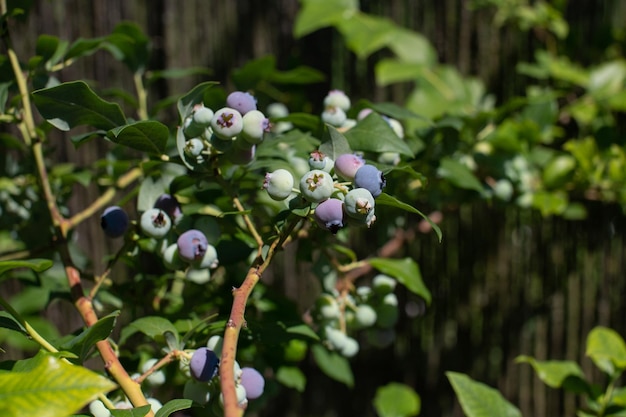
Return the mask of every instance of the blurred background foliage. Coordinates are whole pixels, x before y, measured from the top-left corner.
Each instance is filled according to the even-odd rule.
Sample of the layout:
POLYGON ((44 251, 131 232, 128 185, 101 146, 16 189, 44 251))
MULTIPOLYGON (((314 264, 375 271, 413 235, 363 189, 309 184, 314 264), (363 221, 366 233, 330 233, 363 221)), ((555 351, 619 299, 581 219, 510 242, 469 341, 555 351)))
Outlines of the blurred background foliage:
MULTIPOLYGON (((262 104, 281 100, 293 111, 321 112, 322 99, 330 89, 344 89, 353 100, 395 103, 422 117, 403 118, 407 140, 417 158, 403 161, 426 177, 404 194, 416 207, 441 217, 442 243, 413 217, 405 218, 405 228, 415 233, 398 254, 415 258, 434 297, 429 309, 413 294, 400 292, 401 312, 394 343, 379 350, 365 350, 353 361, 357 396, 322 374, 313 363, 303 362, 308 379, 306 395, 284 390, 279 399, 266 404, 260 415, 309 416, 372 415, 370 399, 381 382, 401 381, 415 388, 422 398, 422 416, 461 416, 444 371, 464 372, 499 389, 528 416, 574 415, 577 399, 555 394, 536 379, 530 368, 512 363, 517 354, 578 361, 591 376, 595 372, 584 355, 584 339, 594 325, 606 325, 626 334, 624 298, 624 205, 626 201, 626 60, 626 4, 619 0, 465 0, 430 2, 406 0, 302 0, 213 2, 199 1, 34 1, 13 29, 15 49, 27 57, 35 54, 39 35, 50 34, 68 40, 106 36, 125 20, 137 24, 153 48, 147 73, 151 104, 161 120, 176 124, 175 106, 167 98, 206 80, 219 80, 226 91, 237 88, 254 90, 262 104), (313 71, 291 79, 280 72, 308 65, 313 71), (158 71, 188 69, 183 78, 161 78, 158 71)), ((35 230, 45 230, 47 221, 39 216, 30 178, 9 157, 19 145, 2 135, 0 194, 2 205, 0 241, 2 253, 38 245, 35 230)), ((59 196, 73 213, 98 196, 100 182, 112 173, 103 168, 98 179, 87 171, 117 151, 103 140, 77 149, 58 132, 50 132, 55 170, 51 173, 59 196)), ((103 50, 55 74, 60 81, 83 79, 95 84, 104 96, 133 108, 121 92, 134 89, 124 65, 103 50)), ((81 325, 67 304, 46 305, 40 293, 63 289, 52 271, 43 289, 34 287, 11 299, 19 311, 37 321, 54 336, 56 326, 63 335, 81 325)), ((267 277, 274 288, 282 289, 302 312, 311 305, 311 289, 320 286, 307 272, 310 264, 294 261, 295 247, 267 277)), ((77 242, 88 259, 103 259, 113 249, 100 238, 100 227, 96 219, 79 226, 77 242)), ((370 231, 353 241, 358 254, 372 254, 384 241, 385 232, 370 231)), ((9 280, 3 291, 18 293, 18 283, 9 280)), ((14 346, 16 356, 26 346, 14 346)))

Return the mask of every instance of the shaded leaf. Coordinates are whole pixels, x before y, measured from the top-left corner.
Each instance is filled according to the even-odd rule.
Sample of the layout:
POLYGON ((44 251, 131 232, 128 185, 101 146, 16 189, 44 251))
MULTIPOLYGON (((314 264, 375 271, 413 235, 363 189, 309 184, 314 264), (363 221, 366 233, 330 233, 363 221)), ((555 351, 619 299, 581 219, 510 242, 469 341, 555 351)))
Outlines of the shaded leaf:
POLYGON ((442 239, 442 234, 441 230, 438 225, 433 222, 430 218, 419 210, 408 204, 398 200, 394 197, 385 193, 382 193, 375 199, 376 205, 384 205, 399 208, 406 211, 417 214, 424 218, 432 227, 435 231, 437 235, 440 243, 442 239))
POLYGON ((207 90, 217 84, 217 82, 204 82, 197 85, 191 90, 180 98, 177 103, 177 108, 182 122, 192 113, 193 107, 197 104, 201 104, 204 100, 204 96, 207 90))
POLYGON ((467 189, 476 191, 481 194, 484 192, 483 185, 476 177, 469 168, 459 162, 447 157, 443 157, 440 162, 440 165, 437 172, 440 177, 446 179, 459 188, 467 189))
POLYGON ((394 278, 407 287, 407 289, 424 299, 428 305, 430 304, 432 297, 430 292, 424 283, 421 274, 418 264, 411 258, 398 259, 378 258, 372 258, 367 260, 370 265, 381 272, 394 278))
POLYGON ((168 417, 173 413, 177 411, 188 409, 192 407, 193 401, 189 399, 175 399, 167 402, 155 413, 155 417, 168 417))
POLYGON ((41 115, 50 123, 61 130, 66 131, 77 126, 84 125, 91 126, 97 129, 109 130, 126 124, 126 118, 117 104, 102 100, 87 84, 81 81, 75 81, 61 84, 54 87, 37 90, 32 93, 34 103, 41 115))
POLYGON ((393 382, 378 388, 373 403, 379 417, 409 417, 418 415, 421 408, 421 403, 420 398, 411 387, 404 384, 393 382))
POLYGON ((168 320, 164 318, 156 316, 147 316, 138 319, 132 322, 123 329, 121 335, 119 344, 121 345, 128 337, 137 332, 140 332, 155 340, 164 340, 164 333, 169 331, 178 337, 178 333, 174 325, 168 320))
POLYGON ((130 409, 124 409, 110 410, 112 417, 144 417, 151 409, 151 405, 146 405, 144 406, 138 407, 130 409))
POLYGON ((446 375, 452 386, 464 412, 467 417, 521 417, 521 411, 506 400, 500 392, 482 383, 473 380, 468 376, 460 373, 452 372, 446 372, 446 375))
POLYGON ((169 129, 163 123, 156 121, 140 121, 134 123, 122 126, 109 131, 106 136, 114 142, 140 151, 156 154, 162 154, 165 150, 169 136, 169 129))
POLYGON ((65 416, 77 411, 98 394, 107 392, 115 388, 115 384, 108 379, 97 374, 85 368, 68 364, 60 359, 41 351, 33 358, 28 360, 28 366, 21 367, 21 371, 0 374, 0 410, 3 416, 12 417, 32 416, 45 417, 52 417, 65 416))
POLYGON ((78 357, 80 363, 82 363, 86 360, 88 355, 97 342, 107 339, 111 333, 114 327, 120 311, 116 311, 108 315, 99 319, 93 326, 89 327, 71 340, 60 347, 61 350, 66 350, 75 353, 78 357))
POLYGON ((276 380, 285 386, 296 390, 301 393, 304 392, 306 385, 306 377, 302 371, 298 368, 294 366, 280 366, 276 373, 276 380))
POLYGON ((523 355, 516 358, 516 362, 521 363, 527 363, 531 365, 539 378, 547 385, 553 388, 564 388, 572 392, 582 393, 587 391, 586 383, 584 380, 584 375, 579 365, 572 361, 558 361, 554 360, 544 361, 539 361, 532 357, 523 355))
POLYGON ((319 151, 323 153, 327 156, 333 160, 336 160, 338 156, 348 153, 352 153, 350 146, 345 136, 332 126, 326 125, 325 139, 319 147, 319 151))
POLYGON ((400 138, 396 134, 387 122, 379 115, 371 112, 368 116, 361 120, 353 127, 346 132, 345 136, 352 149, 362 151, 366 151, 379 153, 388 152, 395 152, 413 157, 413 153, 407 144, 400 138))
POLYGON ((20 268, 29 268, 37 272, 41 272, 46 270, 53 266, 53 261, 48 259, 31 259, 27 260, 3 261, 0 261, 0 277, 6 272, 13 269, 20 268))
POLYGON ((322 371, 329 377, 346 385, 351 388, 354 384, 354 377, 348 361, 346 358, 335 352, 330 351, 321 345, 317 344, 311 348, 315 361, 322 371))

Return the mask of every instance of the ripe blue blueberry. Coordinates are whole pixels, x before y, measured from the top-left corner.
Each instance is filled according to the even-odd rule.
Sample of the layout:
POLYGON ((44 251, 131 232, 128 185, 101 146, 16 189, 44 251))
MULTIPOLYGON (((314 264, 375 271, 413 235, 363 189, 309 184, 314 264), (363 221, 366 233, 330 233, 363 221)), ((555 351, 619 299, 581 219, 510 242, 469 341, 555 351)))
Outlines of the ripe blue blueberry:
POLYGON ((190 372, 193 378, 201 382, 207 382, 213 378, 217 374, 219 362, 217 355, 211 350, 205 347, 201 347, 194 352, 191 358, 189 365, 190 372))
POLYGON ((311 170, 302 177, 300 181, 300 190, 302 194, 302 197, 311 202, 319 203, 329 198, 334 190, 334 183, 332 178, 329 173, 321 170, 311 170))
POLYGON ((331 233, 336 234, 340 229, 344 227, 344 218, 343 201, 333 198, 329 198, 318 205, 315 210, 314 215, 315 220, 320 227, 330 231, 331 233))
POLYGON ((171 220, 167 214, 163 210, 156 208, 147 209, 141 216, 140 221, 140 226, 142 230, 147 236, 159 239, 164 237, 171 229, 171 220))
POLYGON ((254 96, 247 92, 236 91, 229 94, 226 100, 227 106, 237 110, 243 115, 249 112, 257 109, 257 102, 254 96))
POLYGON ((334 165, 335 173, 340 177, 346 180, 351 181, 353 180, 357 170, 365 164, 365 162, 363 158, 355 154, 343 154, 336 158, 334 165))
POLYGON ((231 140, 241 132, 243 128, 243 121, 242 114, 237 110, 229 107, 225 107, 216 111, 211 121, 211 127, 215 135, 222 140, 231 140))
POLYGON ((157 199, 153 207, 163 210, 170 218, 172 220, 176 223, 179 221, 182 216, 182 212, 181 207, 177 199, 173 196, 169 194, 161 194, 157 199))
POLYGON ((358 188, 364 188, 370 191, 370 192, 374 198, 378 197, 382 193, 382 189, 386 186, 386 180, 382 172, 373 165, 365 164, 356 171, 354 179, 354 185, 358 188))
POLYGON ((264 179, 263 188, 267 190, 269 196, 273 199, 279 201, 286 199, 291 194, 294 184, 294 180, 292 175, 287 169, 278 169, 273 172, 266 174, 264 179))
POLYGON ((260 372, 253 368, 249 367, 244 367, 240 370, 242 371, 241 378, 241 385, 245 388, 246 394, 247 399, 255 399, 259 397, 263 394, 265 383, 264 378, 260 372))
POLYGON ((207 250, 208 244, 206 236, 200 231, 195 229, 191 229, 180 235, 177 241, 178 250, 180 258, 187 262, 201 261, 207 250))
POLYGON ((118 206, 110 206, 105 209, 101 216, 101 226, 103 230, 108 237, 115 238, 123 236, 129 225, 129 219, 127 213, 123 209, 118 206))

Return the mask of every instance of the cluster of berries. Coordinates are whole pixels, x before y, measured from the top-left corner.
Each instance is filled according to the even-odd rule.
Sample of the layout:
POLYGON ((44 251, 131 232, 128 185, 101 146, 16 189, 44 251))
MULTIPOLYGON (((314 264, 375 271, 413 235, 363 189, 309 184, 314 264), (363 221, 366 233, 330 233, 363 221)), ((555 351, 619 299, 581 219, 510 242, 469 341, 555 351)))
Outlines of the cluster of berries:
POLYGON ((310 170, 299 179, 299 190, 293 190, 295 181, 290 171, 283 168, 266 174, 263 185, 269 196, 275 200, 284 200, 291 196, 294 191, 299 191, 302 198, 308 202, 316 205, 313 217, 318 225, 334 234, 349 223, 370 226, 375 220, 375 198, 379 196, 386 184, 385 176, 376 166, 367 163, 359 154, 342 154, 334 161, 319 151, 313 151, 309 160, 310 170))
MULTIPOLYGON (((215 247, 209 243, 206 234, 202 231, 182 221, 183 217, 180 205, 174 196, 167 194, 163 194, 157 198, 153 207, 143 212, 140 217, 139 222, 140 233, 144 236, 155 240, 157 249, 155 252, 161 256, 165 267, 171 270, 187 270, 186 277, 191 281, 201 284, 207 282, 210 278, 210 269, 215 269, 219 263, 217 251, 215 247)), ((112 206, 105 209, 101 216, 101 225, 106 235, 113 238, 124 236, 131 223, 128 214, 118 206, 112 206)))
MULTIPOLYGON (((190 354, 180 362, 181 370, 191 378, 185 384, 183 396, 203 405, 208 403, 213 395, 219 391, 218 378, 222 345, 222 337, 213 335, 208 341, 206 347, 201 347, 192 351, 186 351, 190 354)), ((243 406, 250 400, 258 398, 264 393, 265 380, 261 373, 252 367, 241 367, 235 360, 234 373, 238 403, 243 406)), ((220 393, 220 401, 224 400, 220 393)))
POLYGON ((361 330, 367 330, 371 340, 377 343, 386 338, 381 334, 392 329, 398 319, 398 301, 394 291, 397 282, 392 278, 382 274, 374 276, 371 286, 358 286, 354 293, 342 294, 335 292, 334 294, 324 293, 317 299, 312 311, 312 317, 319 328, 319 333, 329 348, 338 352, 346 357, 352 357, 359 352, 359 344, 357 340, 348 334, 361 330))
POLYGON ((265 114, 257 109, 257 102, 254 96, 247 92, 235 91, 227 95, 226 106, 214 111, 203 104, 197 104, 189 115, 183 120, 182 130, 185 140, 184 145, 179 150, 183 159, 193 167, 200 166, 206 162, 211 155, 223 154, 234 164, 244 164, 250 162, 254 157, 256 145, 262 142, 265 135, 271 131, 272 126, 265 114))

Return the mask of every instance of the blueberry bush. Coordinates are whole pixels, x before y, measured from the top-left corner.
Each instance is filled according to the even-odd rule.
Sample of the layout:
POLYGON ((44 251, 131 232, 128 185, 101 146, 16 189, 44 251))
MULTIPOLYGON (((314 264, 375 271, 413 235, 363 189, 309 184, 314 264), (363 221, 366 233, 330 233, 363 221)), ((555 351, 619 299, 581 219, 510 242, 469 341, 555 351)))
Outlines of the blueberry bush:
MULTIPOLYGON (((11 298, 0 297, 0 342, 33 353, 27 359, 0 361, 0 410, 6 415, 167 416, 183 410, 194 415, 236 416, 262 409, 282 387, 305 392, 307 380, 298 365, 310 357, 325 375, 353 389, 355 383, 350 361, 362 350, 390 345, 401 309, 396 291, 399 285, 419 297, 426 308, 433 299, 415 260, 402 254, 403 229, 424 231, 441 240, 442 209, 475 200, 526 208, 571 219, 584 219, 588 200, 625 203, 626 155, 620 141, 626 104, 626 67, 617 47, 607 52, 603 63, 587 67, 570 62, 559 48, 569 29, 559 10, 543 2, 520 6, 519 2, 475 1, 473 7, 496 7, 495 22, 543 34, 535 62, 519 64, 518 71, 533 80, 524 95, 498 104, 482 83, 439 61, 434 46, 425 37, 385 18, 362 12, 355 0, 303 0, 292 32, 297 38, 331 27, 359 60, 372 59, 377 86, 407 85, 404 103, 373 102, 339 89, 329 90, 321 103, 310 103, 300 87, 317 83, 327 75, 305 65, 281 70, 270 56, 252 60, 232 71, 229 89, 225 80, 209 80, 157 102, 149 100, 147 86, 161 78, 197 74, 199 70, 155 71, 149 68, 150 40, 133 22, 120 23, 109 36, 68 41, 49 34, 39 36, 33 55, 13 49, 9 24, 0 32, 5 46, 0 59, 0 119, 5 125, 0 142, 7 151, 0 163, 0 282, 18 281, 22 291, 11 298), (136 90, 104 92, 96 84, 80 80, 60 82, 59 71, 98 52, 110 54, 127 68, 136 90), (320 286, 304 315, 264 277, 277 273, 288 249, 297 262, 308 263, 320 286), (81 148, 102 140, 110 146, 106 155, 88 168, 54 163, 54 138, 60 137, 81 148), (105 259, 87 259, 78 242, 77 225, 96 218, 102 233, 89 239, 109 239, 115 251, 105 259), (71 303, 85 325, 65 335, 38 314, 54 299, 71 303), (101 196, 76 212, 69 203, 75 184, 97 183, 101 196), (383 243, 376 251, 361 255, 351 246, 365 235, 383 243), (421 206, 433 211, 424 216, 421 206)), ((531 365, 546 385, 586 397, 588 403, 579 410, 581 416, 621 415, 626 405, 619 381, 626 366, 626 347, 621 337, 609 328, 597 327, 589 334, 586 354, 609 380, 603 387, 586 378, 577 363, 518 357, 518 362, 531 365)), ((518 416, 521 412, 493 389, 455 371, 446 374, 466 416, 518 416)), ((380 417, 419 415, 422 399, 410 386, 391 381, 379 387, 370 405, 380 417)), ((8 23, 23 12, 0 1, 2 19, 8 23)))

